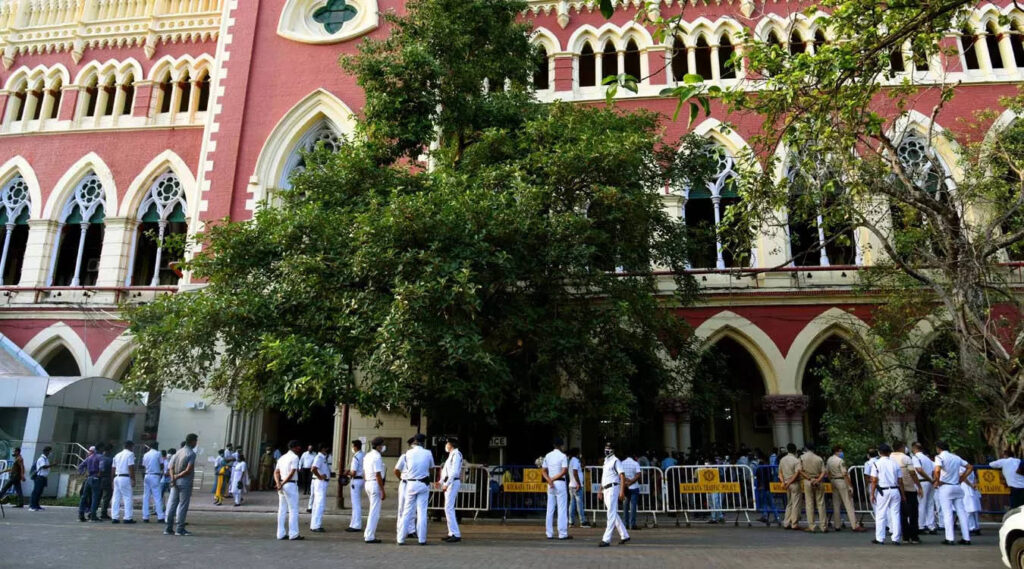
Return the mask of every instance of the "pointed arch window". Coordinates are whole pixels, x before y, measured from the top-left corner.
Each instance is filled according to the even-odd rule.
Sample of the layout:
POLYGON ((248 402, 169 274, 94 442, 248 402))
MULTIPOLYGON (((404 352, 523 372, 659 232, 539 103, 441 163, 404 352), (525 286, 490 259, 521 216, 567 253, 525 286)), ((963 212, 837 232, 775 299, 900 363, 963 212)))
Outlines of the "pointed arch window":
POLYGON ((596 57, 593 48, 589 42, 585 42, 581 50, 579 57, 578 65, 579 87, 592 87, 596 85, 596 57))
POLYGON ((197 90, 198 101, 196 107, 197 112, 205 112, 208 110, 209 104, 211 81, 209 72, 203 72, 200 78, 197 82, 198 85, 197 90))
POLYGON ((115 77, 112 75, 107 80, 103 88, 102 98, 104 99, 103 112, 103 116, 111 116, 114 114, 117 91, 117 86, 115 77))
POLYGON ((718 56, 721 79, 733 79, 737 77, 736 63, 732 61, 735 51, 734 47, 728 33, 724 33, 720 39, 718 49, 718 56))
MULTIPOLYGON (((952 185, 948 180, 948 171, 926 138, 914 130, 905 135, 897 148, 897 157, 909 181, 918 189, 942 204, 948 200, 952 185)), ((925 230, 929 222, 918 208, 913 208, 894 199, 890 204, 890 213, 893 232, 901 236, 896 242, 898 254, 908 257, 916 255, 930 254, 941 258, 946 252, 941 245, 941 240, 925 230)), ((898 184, 902 182, 893 175, 893 183, 898 184)))
POLYGON ((133 110, 135 95, 134 74, 129 73, 124 80, 120 89, 123 91, 123 102, 119 111, 121 115, 131 116, 133 110))
POLYGON ((1004 69, 1004 64, 999 43, 999 39, 1000 35, 996 29, 995 24, 991 22, 986 27, 985 41, 992 69, 1004 69))
POLYGON ((694 51, 695 59, 695 73, 699 75, 706 81, 713 79, 711 48, 703 34, 698 37, 696 42, 694 51))
POLYGON ((627 43, 624 55, 624 73, 631 76, 639 82, 642 78, 641 59, 640 51, 636 42, 631 38, 627 43))
POLYGON ((62 99, 62 82, 58 77, 47 91, 47 96, 50 100, 50 110, 48 119, 59 119, 60 107, 62 99))
POLYGON ((170 71, 167 71, 164 76, 160 81, 158 89, 160 96, 160 102, 159 113, 171 113, 173 94, 173 85, 170 71))
POLYGON ((607 40, 603 49, 601 60, 601 81, 610 76, 615 76, 619 75, 618 60, 618 54, 614 44, 611 40, 607 40))
POLYGON ((3 186, 0 193, 0 222, 3 226, 4 234, 3 248, 0 257, 0 285, 9 286, 19 285, 28 237, 28 228, 30 198, 27 184, 21 176, 17 175, 3 186))
POLYGON ((26 100, 28 106, 31 110, 31 120, 39 120, 42 116, 43 101, 45 92, 43 80, 39 80, 33 88, 28 92, 28 96, 26 100))
POLYGON ((93 117, 96 115, 97 101, 99 93, 98 84, 98 77, 93 76, 86 83, 84 106, 84 111, 83 116, 88 117, 93 117))
POLYGON ((56 243, 50 281, 51 286, 92 286, 97 282, 104 231, 105 209, 105 190, 99 178, 91 172, 78 183, 73 194, 64 207, 60 219, 59 237, 56 243))
POLYGON ((167 172, 158 177, 154 182, 138 210, 138 219, 140 223, 136 235, 136 246, 132 263, 129 269, 129 279, 128 286, 148 286, 177 285, 178 277, 172 266, 181 261, 183 251, 174 243, 172 248, 168 248, 168 238, 187 234, 187 207, 182 186, 178 177, 173 172, 167 172))
POLYGON ((789 51, 792 56, 795 56, 806 51, 806 46, 803 38, 800 32, 795 29, 791 34, 789 40, 789 51))
POLYGON ((859 264, 853 228, 847 222, 839 223, 837 227, 827 226, 832 220, 826 220, 822 213, 830 208, 831 196, 840 196, 843 191, 836 174, 828 171, 828 160, 809 162, 795 155, 787 170, 790 191, 787 217, 791 259, 794 266, 822 266, 859 264), (810 173, 804 169, 808 163, 814 171, 810 173), (816 201, 808 203, 811 198, 816 201))
POLYGON ((306 166, 305 155, 319 147, 322 147, 331 152, 337 152, 341 148, 343 141, 336 128, 328 121, 324 119, 314 126, 298 142, 286 161, 279 184, 280 189, 291 189, 291 179, 293 175, 304 170, 306 166))
POLYGON ((901 73, 905 72, 906 68, 902 47, 903 46, 898 46, 891 49, 889 53, 889 58, 890 68, 893 73, 901 73))
POLYGON ((14 123, 22 120, 24 116, 27 103, 27 83, 25 83, 13 93, 8 104, 13 105, 11 114, 9 115, 14 123))
POLYGON ((688 236, 692 243, 689 254, 689 266, 695 268, 714 268, 721 269, 733 266, 734 260, 731 252, 724 250, 719 233, 719 227, 728 209, 739 202, 739 197, 734 185, 737 176, 734 159, 725 149, 709 142, 706 150, 717 162, 716 173, 704 182, 703 186, 697 185, 686 189, 682 212, 683 220, 688 229, 688 236))
POLYGON ((1012 31, 1009 35, 1010 38, 1011 50, 1013 54, 1016 67, 1020 68, 1024 68, 1024 24, 1015 21, 1012 27, 1012 31))
POLYGON ((675 81, 682 81, 688 72, 687 53, 687 48, 684 40, 682 36, 676 36, 673 43, 671 66, 672 75, 675 81))
POLYGON ((189 111, 192 89, 190 74, 186 71, 178 82, 178 87, 180 91, 178 112, 185 113, 189 111))
POLYGON ((538 46, 535 57, 536 57, 535 68, 533 76, 533 82, 535 90, 546 90, 550 88, 549 61, 547 50, 542 46, 538 46))
POLYGON ((961 31, 959 38, 959 44, 966 70, 976 70, 980 69, 980 65, 976 50, 976 37, 970 29, 965 27, 961 31))

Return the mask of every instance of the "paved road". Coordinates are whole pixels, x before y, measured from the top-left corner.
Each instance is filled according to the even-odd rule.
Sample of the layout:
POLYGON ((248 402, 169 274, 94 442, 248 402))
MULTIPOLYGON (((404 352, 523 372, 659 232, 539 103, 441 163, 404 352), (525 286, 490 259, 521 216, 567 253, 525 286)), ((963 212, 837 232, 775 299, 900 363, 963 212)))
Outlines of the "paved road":
POLYGON ((343 533, 348 516, 327 516, 325 522, 326 534, 308 533, 308 516, 302 515, 304 542, 275 541, 275 515, 232 511, 194 513, 189 518, 194 537, 163 536, 160 524, 114 525, 107 523, 78 523, 74 509, 51 507, 40 513, 8 508, 6 520, 0 520, 1 567, 13 569, 71 567, 78 569, 133 567, 152 569, 191 567, 241 567, 253 569, 291 567, 376 567, 421 569, 463 567, 478 569, 530 568, 617 568, 633 566, 764 569, 795 568, 896 566, 981 568, 1001 567, 996 546, 996 530, 987 528, 971 547, 941 546, 939 536, 927 536, 925 545, 895 547, 869 544, 870 536, 848 532, 814 535, 759 527, 705 526, 689 528, 664 527, 637 531, 629 545, 598 549, 599 530, 575 529, 573 542, 545 541, 542 527, 535 522, 501 523, 486 521, 463 523, 464 542, 450 546, 437 541, 446 531, 441 523, 430 523, 430 547, 398 546, 393 543, 393 521, 382 522, 379 534, 385 544, 364 545, 361 534, 343 533), (295 563, 281 562, 291 555, 295 563))

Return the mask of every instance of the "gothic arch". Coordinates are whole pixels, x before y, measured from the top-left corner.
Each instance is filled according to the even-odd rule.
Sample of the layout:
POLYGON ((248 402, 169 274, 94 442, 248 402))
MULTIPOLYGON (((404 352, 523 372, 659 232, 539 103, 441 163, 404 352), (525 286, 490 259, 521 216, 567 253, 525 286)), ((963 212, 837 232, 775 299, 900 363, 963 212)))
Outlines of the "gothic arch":
POLYGON ((821 343, 831 336, 837 336, 845 340, 855 349, 859 351, 863 350, 863 342, 869 329, 868 324, 849 312, 836 307, 832 307, 818 315, 805 326, 792 342, 785 359, 787 378, 798 390, 793 393, 801 393, 800 385, 809 359, 821 343))
POLYGON ((751 166, 762 172, 762 165, 756 160, 745 160, 744 156, 752 156, 752 152, 748 143, 735 130, 725 127, 719 120, 712 118, 707 118, 693 129, 693 133, 719 144, 728 151, 740 166, 751 166))
POLYGON ((888 134, 898 148, 901 140, 911 132, 915 132, 930 142, 945 169, 955 182, 963 179, 963 172, 960 166, 960 156, 962 156, 962 150, 959 144, 944 127, 937 123, 933 123, 931 118, 916 110, 909 110, 898 118, 890 127, 888 134))
POLYGON ((83 377, 93 376, 93 367, 88 348, 80 337, 70 326, 63 322, 56 322, 37 334, 22 348, 35 362, 42 362, 50 356, 60 347, 65 347, 74 358, 83 377))
POLYGON ((136 348, 129 334, 125 333, 114 339, 95 361, 94 368, 97 376, 105 377, 116 381, 125 372, 133 357, 136 348))
POLYGON ((3 165, 0 165, 0 184, 5 183, 15 176, 20 175, 27 185, 29 189, 30 201, 29 205, 30 219, 40 219, 43 209, 43 199, 41 193, 40 186, 36 174, 28 162, 22 156, 16 156, 6 161, 3 165))
POLYGON ((187 164, 174 152, 170 150, 165 150, 151 160, 147 165, 142 168, 140 173, 130 184, 126 190, 118 210, 118 216, 131 218, 137 214, 137 210, 147 194, 153 181, 159 176, 168 171, 173 172, 178 178, 181 183, 185 195, 185 199, 190 211, 186 213, 190 220, 198 204, 197 186, 195 178, 187 164))
POLYGON ((85 176, 91 172, 95 174, 102 183, 105 194, 105 199, 107 211, 114 212, 119 210, 116 186, 112 172, 102 159, 94 152, 90 152, 72 165, 58 181, 51 192, 42 214, 42 218, 57 221, 63 207, 73 193, 78 182, 85 176))
POLYGON ((746 318, 728 310, 723 310, 701 324, 695 331, 695 335, 702 339, 704 348, 710 347, 723 338, 729 337, 745 348, 756 362, 765 384, 766 394, 795 393, 799 392, 790 390, 790 386, 780 383, 780 373, 784 365, 784 358, 773 340, 758 326, 746 318))
POLYGON ((258 202, 268 198, 268 191, 275 186, 282 177, 286 161, 296 145, 311 127, 325 119, 331 122, 342 136, 351 134, 355 129, 355 118, 350 108, 334 95, 322 88, 316 90, 297 104, 282 117, 271 132, 259 155, 250 185, 250 191, 253 195, 246 205, 247 209, 253 210, 258 202))

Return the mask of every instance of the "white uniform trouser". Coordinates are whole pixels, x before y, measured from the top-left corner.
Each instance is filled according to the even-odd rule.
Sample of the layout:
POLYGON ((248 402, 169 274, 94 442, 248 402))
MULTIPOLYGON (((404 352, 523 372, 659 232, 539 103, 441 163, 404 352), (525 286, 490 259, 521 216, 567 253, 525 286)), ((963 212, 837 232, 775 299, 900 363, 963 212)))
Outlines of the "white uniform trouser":
POLYGON ((448 536, 461 537, 460 531, 456 516, 456 505, 458 493, 461 485, 461 480, 453 480, 445 492, 444 500, 445 499, 444 507, 448 530, 448 536))
POLYGON ((416 531, 416 521, 414 517, 408 521, 404 519, 404 506, 406 498, 406 481, 402 480, 399 484, 398 491, 396 523, 396 530, 400 532, 404 523, 405 529, 405 535, 414 534, 416 531))
POLYGON ((567 513, 567 487, 564 480, 559 480, 547 488, 546 535, 548 538, 552 538, 554 534, 553 528, 554 516, 557 504, 557 522, 558 538, 568 537, 567 524, 568 520, 567 513))
POLYGON ((958 484, 942 484, 938 489, 938 500, 941 506, 946 541, 955 541, 954 513, 959 520, 963 540, 970 541, 970 535, 963 491, 958 484))
POLYGON ((899 544, 902 540, 901 515, 901 491, 897 488, 885 490, 879 490, 875 495, 875 539, 880 542, 885 542, 887 534, 887 529, 892 532, 892 541, 899 544))
POLYGON ((609 544, 614 531, 617 530, 621 539, 628 539, 629 535, 626 528, 619 515, 618 505, 620 488, 618 484, 603 490, 603 496, 606 508, 607 518, 606 528, 603 536, 602 541, 609 544))
POLYGON ((922 495, 918 502, 919 515, 918 524, 920 529, 934 530, 936 526, 935 511, 935 490, 932 483, 921 481, 922 495))
POLYGON ((311 481, 312 510, 312 515, 310 525, 310 529, 318 529, 322 527, 323 514, 324 512, 329 481, 316 478, 311 481))
POLYGON ((113 481, 112 508, 111 516, 114 520, 118 520, 119 509, 123 502, 124 512, 123 520, 131 520, 133 512, 132 489, 131 477, 125 476, 116 476, 113 481))
POLYGON ((144 477, 144 491, 142 503, 142 520, 149 520, 151 511, 149 503, 153 502, 156 513, 157 520, 163 520, 164 518, 162 499, 161 478, 161 474, 149 474, 144 477))
POLYGON ((364 479, 353 479, 350 484, 350 497, 352 513, 351 514, 350 528, 355 529, 363 529, 362 514, 362 496, 364 488, 364 479))
POLYGON ((369 499, 369 511, 364 532, 364 540, 369 541, 376 539, 375 533, 380 517, 382 501, 381 498, 381 489, 376 479, 365 481, 365 491, 369 499))
POLYGON ((425 543, 427 539, 427 510, 429 495, 429 486, 421 481, 410 480, 405 482, 406 489, 402 520, 397 528, 397 543, 404 544, 408 528, 411 524, 414 516, 416 521, 416 532, 419 543, 425 543))
POLYGON ((279 500, 277 538, 282 540, 286 535, 286 519, 287 521, 287 538, 292 539, 299 536, 299 492, 296 482, 289 482, 278 492, 279 500))

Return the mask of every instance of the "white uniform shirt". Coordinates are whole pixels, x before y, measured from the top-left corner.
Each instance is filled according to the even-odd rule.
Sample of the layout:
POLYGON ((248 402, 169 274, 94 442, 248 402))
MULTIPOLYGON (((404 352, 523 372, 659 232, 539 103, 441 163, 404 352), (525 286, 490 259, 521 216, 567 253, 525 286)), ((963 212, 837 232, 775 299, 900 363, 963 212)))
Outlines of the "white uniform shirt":
POLYGON ((133 451, 128 449, 124 449, 113 457, 113 461, 112 464, 116 475, 129 475, 135 463, 135 455, 133 451))
MULTIPOLYGON (((641 469, 640 464, 631 457, 628 457, 621 462, 627 480, 634 478, 640 473, 641 469)), ((639 480, 629 486, 629 489, 640 489, 639 480)))
POLYGON ((874 477, 874 469, 876 464, 880 457, 874 457, 869 459, 868 459, 864 466, 864 471, 868 477, 874 477))
POLYGON ((312 467, 317 469, 321 477, 328 480, 330 479, 330 470, 328 466, 326 456, 321 453, 317 453, 312 464, 312 467))
POLYGON ((162 473, 161 462, 161 456, 159 451, 155 449, 151 449, 143 455, 142 464, 146 475, 159 475, 162 473))
POLYGON ((568 461, 567 456, 558 449, 554 449, 544 457, 542 464, 542 468, 546 469, 549 479, 553 479, 561 474, 563 469, 568 468, 568 461))
POLYGON ((376 474, 380 472, 382 481, 386 475, 383 460, 381 454, 375 449, 374 449, 365 454, 363 461, 363 469, 364 475, 366 482, 377 482, 376 474))
POLYGON ((992 468, 996 468, 1001 469, 1004 478, 1008 486, 1012 488, 1024 488, 1024 476, 1016 473, 1020 463, 1020 459, 1013 457, 998 459, 988 465, 992 468))
POLYGON ((939 479, 944 484, 959 484, 961 468, 965 467, 967 463, 958 456, 948 451, 943 451, 935 457, 935 462, 937 466, 941 468, 939 479))
POLYGON ((900 466, 893 460, 890 457, 882 456, 872 465, 870 475, 878 480, 877 487, 880 489, 894 488, 899 489, 899 483, 901 479, 902 472, 900 466))
POLYGON ((40 455, 35 465, 36 471, 37 476, 47 477, 49 475, 50 465, 49 458, 45 455, 40 455))
POLYGON ((363 463, 365 455, 361 450, 353 455, 350 466, 350 470, 354 472, 356 477, 364 477, 364 467, 363 463))
POLYGON ((624 474, 625 472, 621 461, 613 454, 605 458, 602 473, 602 478, 601 480, 602 488, 611 484, 616 484, 620 483, 620 474, 624 474))
POLYGON ((312 467, 313 462, 315 458, 315 454, 311 452, 307 451, 301 455, 300 462, 300 468, 304 469, 308 469, 312 467))
POLYGON ((441 477, 444 482, 449 484, 456 479, 461 479, 463 464, 463 459, 462 454, 459 449, 454 448, 447 458, 442 468, 441 477))
POLYGON ((915 469, 920 468, 928 478, 928 481, 922 480, 923 483, 929 483, 934 474, 934 463, 924 452, 918 452, 913 455, 912 462, 915 469))
POLYGON ((583 475, 580 460, 576 457, 569 458, 569 473, 571 482, 569 483, 574 487, 580 487, 583 483, 583 475))
MULTIPOLYGON (((276 465, 275 470, 279 472, 281 481, 284 482, 291 472, 298 469, 299 457, 292 451, 290 450, 279 458, 276 465)), ((292 477, 287 481, 292 482, 297 482, 296 478, 293 474, 292 477)))
POLYGON ((432 453, 418 445, 413 445, 405 454, 406 463, 402 473, 402 479, 408 481, 420 480, 426 478, 430 478, 431 469, 435 466, 432 453))
POLYGON ((399 479, 400 477, 400 482, 404 482, 406 479, 406 467, 407 463, 406 458, 406 454, 402 454, 397 461, 394 469, 401 473, 399 479))

